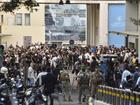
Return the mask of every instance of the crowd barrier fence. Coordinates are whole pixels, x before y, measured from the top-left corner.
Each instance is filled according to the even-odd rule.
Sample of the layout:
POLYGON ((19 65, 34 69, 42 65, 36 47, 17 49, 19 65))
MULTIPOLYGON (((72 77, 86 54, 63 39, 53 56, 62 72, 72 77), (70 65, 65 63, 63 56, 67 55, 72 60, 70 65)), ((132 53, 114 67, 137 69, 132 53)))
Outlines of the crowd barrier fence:
POLYGON ((114 88, 106 86, 104 86, 100 85, 97 90, 96 99, 97 100, 99 100, 112 105, 140 105, 140 92, 131 91, 126 89, 122 89, 114 88))

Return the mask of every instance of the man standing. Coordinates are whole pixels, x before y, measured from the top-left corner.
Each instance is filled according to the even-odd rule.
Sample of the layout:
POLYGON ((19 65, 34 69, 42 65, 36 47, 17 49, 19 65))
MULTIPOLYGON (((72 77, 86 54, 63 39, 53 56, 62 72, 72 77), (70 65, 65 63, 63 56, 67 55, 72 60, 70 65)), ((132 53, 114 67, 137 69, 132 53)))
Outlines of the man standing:
POLYGON ((72 101, 71 96, 71 91, 70 93, 71 89, 70 82, 70 77, 68 71, 66 71, 67 67, 66 67, 61 71, 60 72, 60 77, 59 78, 62 84, 62 88, 63 92, 64 101, 72 101))
POLYGON ((44 92, 48 97, 49 95, 50 101, 50 105, 55 105, 52 103, 54 103, 52 95, 52 93, 54 93, 55 86, 57 82, 55 77, 52 73, 50 68, 47 69, 47 74, 42 77, 42 83, 44 87, 44 92))
POLYGON ((29 68, 28 69, 28 85, 30 86, 34 86, 35 85, 36 75, 34 68, 34 64, 32 63, 31 63, 29 68))
POLYGON ((81 70, 78 74, 77 77, 79 89, 79 104, 81 104, 81 102, 82 94, 84 96, 82 101, 84 102, 86 98, 86 94, 85 93, 86 89, 90 88, 88 87, 89 85, 89 76, 87 72, 86 73, 86 69, 85 65, 82 65, 81 70))
POLYGON ((96 67, 95 71, 91 74, 89 85, 90 91, 90 95, 91 97, 89 99, 89 103, 92 103, 94 105, 94 101, 96 93, 97 86, 103 83, 104 80, 103 75, 96 67))

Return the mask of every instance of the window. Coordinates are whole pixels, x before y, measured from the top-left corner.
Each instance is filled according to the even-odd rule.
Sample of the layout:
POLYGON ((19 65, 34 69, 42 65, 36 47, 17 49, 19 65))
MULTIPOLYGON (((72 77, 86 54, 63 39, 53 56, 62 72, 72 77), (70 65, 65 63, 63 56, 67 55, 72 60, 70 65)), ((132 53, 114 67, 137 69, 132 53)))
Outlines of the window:
POLYGON ((31 14, 27 13, 25 15, 25 25, 30 25, 30 15, 31 14))
POLYGON ((0 24, 3 24, 3 15, 1 15, 0 18, 0 24))
POLYGON ((17 13, 16 16, 16 25, 22 25, 22 14, 21 13, 17 13))

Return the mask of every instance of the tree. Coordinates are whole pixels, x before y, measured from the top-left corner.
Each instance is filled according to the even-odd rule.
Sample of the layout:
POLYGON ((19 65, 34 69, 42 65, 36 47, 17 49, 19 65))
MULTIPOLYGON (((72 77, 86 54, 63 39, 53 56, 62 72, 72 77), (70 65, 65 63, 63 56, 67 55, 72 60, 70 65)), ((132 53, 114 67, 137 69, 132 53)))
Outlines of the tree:
POLYGON ((3 2, 0 7, 0 11, 9 12, 14 12, 14 10, 20 9, 23 5, 27 10, 31 11, 36 10, 38 10, 33 8, 40 5, 34 0, 12 0, 9 2, 3 2))

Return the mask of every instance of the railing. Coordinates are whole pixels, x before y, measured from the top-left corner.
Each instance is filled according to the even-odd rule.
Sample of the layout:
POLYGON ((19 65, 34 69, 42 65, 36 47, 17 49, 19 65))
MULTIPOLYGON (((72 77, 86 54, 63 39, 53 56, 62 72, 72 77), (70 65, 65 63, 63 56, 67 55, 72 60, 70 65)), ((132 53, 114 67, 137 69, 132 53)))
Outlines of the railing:
POLYGON ((106 86, 99 86, 98 90, 97 88, 96 100, 98 100, 108 103, 112 105, 140 105, 140 93, 138 92, 131 91, 122 89, 114 88, 106 86))

